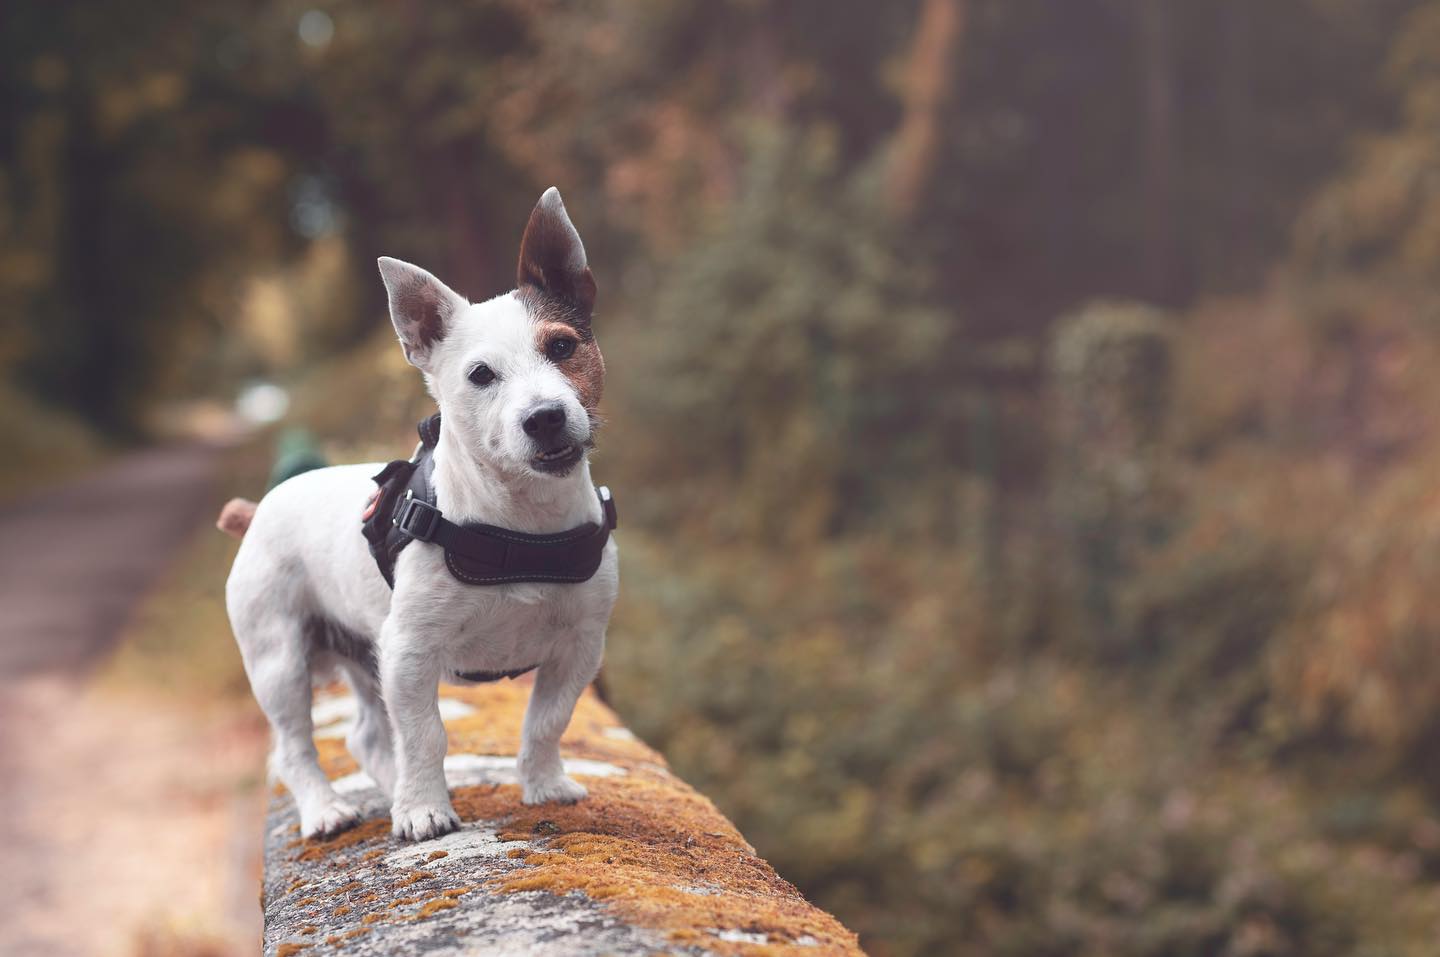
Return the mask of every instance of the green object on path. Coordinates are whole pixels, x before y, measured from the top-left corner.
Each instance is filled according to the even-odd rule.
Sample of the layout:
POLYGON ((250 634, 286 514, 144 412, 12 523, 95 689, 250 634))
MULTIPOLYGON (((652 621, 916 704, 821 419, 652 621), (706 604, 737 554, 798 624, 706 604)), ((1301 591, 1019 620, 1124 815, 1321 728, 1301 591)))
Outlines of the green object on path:
POLYGON ((305 472, 325 467, 329 464, 314 438, 306 429, 292 428, 282 432, 277 441, 276 461, 270 473, 267 491, 289 479, 305 472))

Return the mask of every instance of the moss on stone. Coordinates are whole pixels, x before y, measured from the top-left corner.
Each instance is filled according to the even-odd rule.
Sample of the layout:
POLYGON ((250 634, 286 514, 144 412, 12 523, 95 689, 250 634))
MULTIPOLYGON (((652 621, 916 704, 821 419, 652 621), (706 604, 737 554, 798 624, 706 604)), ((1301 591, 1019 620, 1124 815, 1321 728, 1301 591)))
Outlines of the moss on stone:
MULTIPOLYGON (((502 840, 526 842, 527 847, 509 850, 507 858, 521 863, 487 885, 496 892, 546 891, 560 895, 577 892, 599 901, 628 924, 664 933, 674 944, 697 945, 719 954, 752 955, 796 951, 816 957, 861 954, 856 937, 831 916, 808 904, 792 884, 780 878, 708 799, 668 773, 663 757, 630 735, 615 733, 621 722, 592 693, 585 694, 562 741, 562 756, 606 762, 624 769, 624 775, 586 779, 590 798, 575 805, 524 806, 518 785, 456 787, 452 800, 463 822, 487 821, 502 840), (766 936, 766 945, 720 939, 721 929, 766 936)), ((445 690, 445 695, 468 703, 475 712, 446 723, 450 753, 515 756, 529 690, 525 682, 506 682, 488 686, 445 690)), ((371 820, 329 840, 305 841, 298 860, 319 860, 358 845, 389 839, 389 819, 371 820)), ((448 889, 429 897, 399 897, 387 909, 422 904, 411 919, 422 919, 460 906, 459 898, 474 887, 448 889)), ((322 764, 332 777, 352 773, 357 766, 337 739, 319 741, 322 764)), ((430 871, 416 870, 394 887, 399 890, 436 877, 430 871)), ((383 917, 373 913, 345 938, 363 933, 383 917)), ((381 856, 388 848, 375 846, 359 858, 367 862, 381 856)), ((435 850, 425 860, 441 860, 448 852, 435 850)))
POLYGON ((436 874, 426 871, 415 871, 397 886, 400 887, 409 887, 426 880, 433 879, 436 874))
POLYGON ((306 848, 297 855, 296 860, 307 861, 329 858, 336 851, 372 840, 388 836, 390 829, 390 818, 386 817, 362 822, 358 825, 331 838, 306 841, 306 848))
POLYGON ((424 919, 444 910, 454 909, 459 906, 456 900, 441 896, 428 901, 418 911, 413 919, 424 919))
MULTIPOLYGON (((496 881, 501 891, 544 890, 559 894, 578 891, 600 901, 630 923, 662 931, 677 943, 700 943, 718 953, 753 954, 805 940, 805 954, 860 954, 857 938, 834 918, 809 904, 792 885, 780 878, 708 799, 667 772, 663 757, 635 738, 606 733, 623 726, 609 709, 589 692, 582 698, 561 745, 564 756, 604 761, 627 769, 625 776, 587 779, 590 798, 572 806, 523 806, 517 786, 457 788, 453 800, 462 820, 501 821, 497 836, 506 841, 532 841, 540 848, 520 856, 526 866, 496 881), (736 929, 765 934, 773 947, 719 940, 710 929, 736 929)), ((454 694, 474 707, 476 712, 447 724, 452 752, 516 754, 528 688, 515 683, 466 689, 454 694)))

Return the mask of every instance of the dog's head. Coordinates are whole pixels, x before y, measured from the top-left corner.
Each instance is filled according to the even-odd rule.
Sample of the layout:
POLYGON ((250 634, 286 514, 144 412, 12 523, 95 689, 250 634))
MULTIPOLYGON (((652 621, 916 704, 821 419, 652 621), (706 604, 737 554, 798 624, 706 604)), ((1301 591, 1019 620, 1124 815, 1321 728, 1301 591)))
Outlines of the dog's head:
POLYGON ((590 326, 596 289, 580 236, 568 216, 558 190, 552 187, 544 193, 531 214, 521 243, 516 290, 479 304, 471 304, 422 268, 383 256, 378 265, 388 292, 390 313, 407 359, 424 373, 427 385, 440 406, 443 422, 479 460, 511 474, 564 475, 575 469, 593 443, 597 405, 603 388, 604 362, 590 326))

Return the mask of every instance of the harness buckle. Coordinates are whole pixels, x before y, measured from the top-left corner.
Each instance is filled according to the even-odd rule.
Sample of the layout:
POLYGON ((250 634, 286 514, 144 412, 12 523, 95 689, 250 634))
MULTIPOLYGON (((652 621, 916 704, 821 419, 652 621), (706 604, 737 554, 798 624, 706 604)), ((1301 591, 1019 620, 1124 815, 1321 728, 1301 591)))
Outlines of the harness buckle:
POLYGON ((613 531, 618 525, 618 513, 612 494, 607 486, 602 485, 596 489, 601 502, 606 524, 613 531))
POLYGON ((442 516, 439 509, 420 499, 416 499, 412 489, 407 489, 401 509, 392 523, 401 531, 420 541, 429 542, 442 516))

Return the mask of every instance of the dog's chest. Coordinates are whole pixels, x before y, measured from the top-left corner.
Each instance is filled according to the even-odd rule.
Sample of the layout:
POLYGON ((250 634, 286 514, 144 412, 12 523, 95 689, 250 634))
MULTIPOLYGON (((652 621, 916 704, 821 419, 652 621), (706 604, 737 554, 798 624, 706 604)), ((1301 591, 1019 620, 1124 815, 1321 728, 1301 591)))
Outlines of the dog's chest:
POLYGON ((504 670, 537 665, 563 652, 563 643, 573 641, 582 621, 573 597, 558 590, 567 586, 500 586, 493 591, 501 593, 461 602, 456 627, 449 645, 451 667, 456 671, 504 670))
POLYGON ((596 576, 582 583, 476 586, 459 582, 446 570, 441 549, 411 546, 403 551, 397 564, 397 584, 386 629, 400 641, 420 643, 445 672, 499 672, 531 667, 566 655, 574 647, 603 636, 618 590, 617 558, 614 541, 610 541, 596 576))
POLYGON ((564 655, 580 636, 604 629, 610 604, 597 581, 576 584, 476 586, 441 580, 432 582, 419 600, 403 602, 401 632, 416 634, 441 660, 445 669, 452 672, 501 671, 530 667, 564 655))

